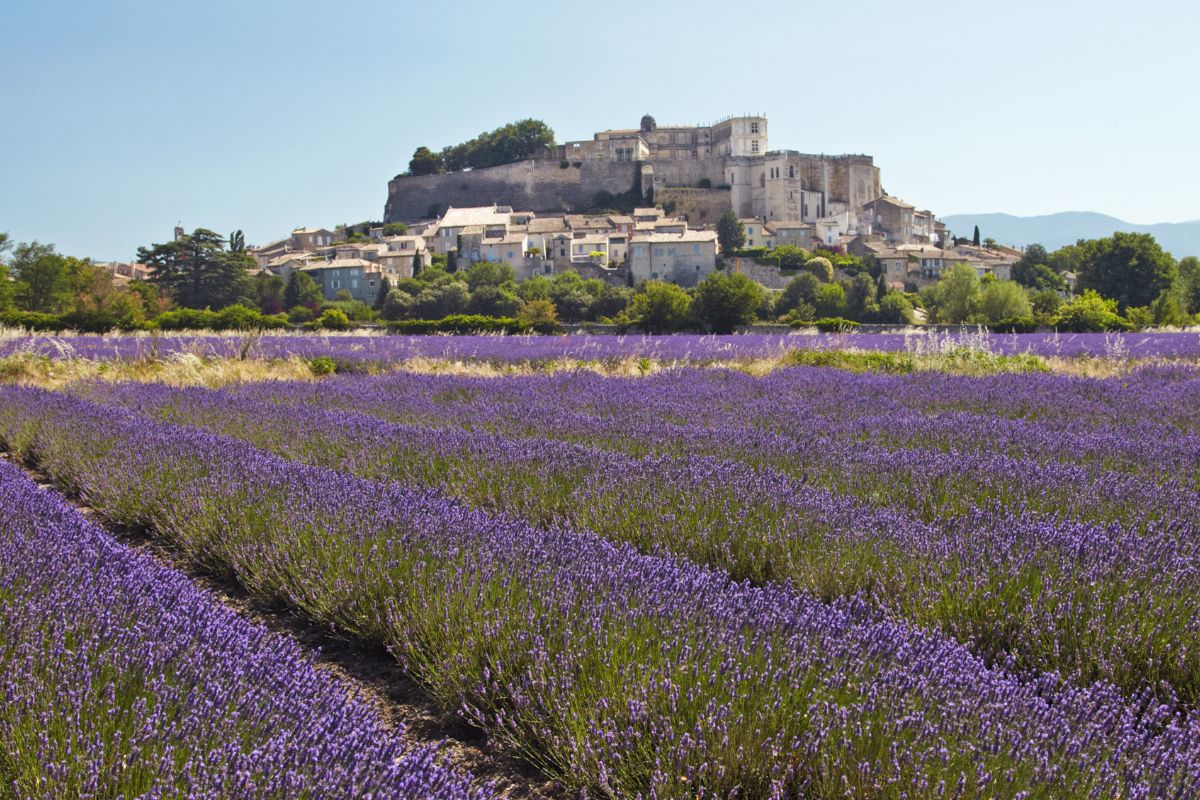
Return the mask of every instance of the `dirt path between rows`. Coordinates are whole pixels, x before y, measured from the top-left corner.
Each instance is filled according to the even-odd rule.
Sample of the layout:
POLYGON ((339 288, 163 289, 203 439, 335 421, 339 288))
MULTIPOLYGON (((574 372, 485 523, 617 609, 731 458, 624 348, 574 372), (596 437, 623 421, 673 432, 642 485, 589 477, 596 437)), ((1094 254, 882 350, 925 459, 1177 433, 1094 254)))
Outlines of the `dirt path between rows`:
POLYGON ((569 796, 563 787, 524 762, 506 755, 493 746, 484 733, 443 712, 404 672, 396 660, 382 648, 367 646, 326 626, 317 625, 289 608, 264 603, 248 594, 240 584, 205 572, 166 542, 146 532, 112 526, 98 511, 80 504, 44 474, 29 467, 7 453, 0 453, 0 457, 23 468, 41 487, 64 496, 78 512, 101 527, 122 544, 180 572, 244 618, 294 640, 312 656, 315 667, 335 674, 349 695, 373 706, 385 726, 392 730, 404 725, 402 738, 415 746, 438 745, 442 762, 470 773, 482 784, 491 783, 497 796, 509 800, 562 800, 569 796))

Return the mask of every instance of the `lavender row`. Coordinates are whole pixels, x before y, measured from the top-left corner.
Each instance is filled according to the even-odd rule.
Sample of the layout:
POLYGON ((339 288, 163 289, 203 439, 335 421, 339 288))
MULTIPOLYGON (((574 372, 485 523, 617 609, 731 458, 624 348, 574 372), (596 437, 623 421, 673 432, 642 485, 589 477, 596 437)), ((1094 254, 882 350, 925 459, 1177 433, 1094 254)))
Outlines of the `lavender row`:
POLYGON ((516 519, 471 510, 438 495, 287 462, 236 441, 60 396, 10 387, 0 390, 0 434, 119 523, 146 526, 177 541, 193 558, 223 567, 254 591, 370 641, 382 642, 445 705, 589 796, 666 797, 1189 797, 1200 791, 1200 715, 1178 713, 1144 695, 1131 701, 1104 684, 1072 689, 1052 674, 1021 678, 986 665, 950 639, 882 619, 853 602, 826 605, 782 587, 753 587, 676 559, 646 556, 587 534, 538 530, 516 519))
MULTIPOLYGON (((1081 684, 1104 678, 1131 692, 1147 688, 1190 705, 1200 699, 1200 540, 1194 492, 1126 474, 980 453, 879 447, 857 441, 852 434, 790 438, 754 430, 670 427, 669 434, 683 449, 702 439, 715 452, 770 460, 775 467, 701 455, 658 453, 638 455, 578 443, 390 423, 341 409, 353 399, 385 406, 404 381, 396 377, 322 383, 315 392, 297 384, 221 391, 135 385, 93 388, 95 397, 178 422, 201 426, 305 463, 437 490, 474 506, 515 514, 537 524, 584 529, 648 552, 668 551, 757 582, 786 581, 826 599, 857 595, 892 616, 938 627, 985 657, 1025 669, 1059 670, 1081 684), (1089 520, 1106 507, 1113 519, 1089 520), (281 407, 295 390, 301 401, 281 407)), ((561 419, 548 422, 567 438, 580 429, 561 419)), ((411 379, 432 393, 440 379, 411 379)), ((695 372, 696 381, 724 380, 695 372)))
POLYGON ((420 358, 499 362, 604 361, 645 358, 672 363, 690 364, 777 357, 793 349, 938 350, 959 347, 982 349, 1005 355, 1028 354, 1049 357, 1073 357, 1194 359, 1200 356, 1200 333, 1086 334, 917 334, 762 334, 719 336, 680 335, 667 337, 583 335, 557 337, 322 335, 216 335, 50 336, 12 337, 0 340, 0 357, 25 352, 60 358, 76 357, 97 360, 157 358, 183 353, 214 357, 307 358, 326 356, 343 361, 394 362, 420 358))
POLYGON ((434 750, 406 748, 397 732, 384 729, 372 711, 326 674, 316 670, 293 643, 242 620, 175 572, 121 546, 52 493, 39 489, 9 462, 0 462, 0 683, 5 702, 0 711, 0 783, 12 796, 254 798, 278 797, 483 798, 491 794, 471 788, 466 777, 436 764, 434 750))
POLYGON ((709 454, 729 452, 724 442, 712 440, 715 433, 747 441, 747 447, 766 457, 781 445, 790 451, 805 444, 818 453, 831 441, 848 438, 900 447, 998 453, 1015 457, 1097 462, 1125 470, 1195 479, 1200 456, 1200 375, 1188 368, 1145 368, 1123 379, 1101 381, 1046 374, 977 377, 859 374, 830 369, 786 369, 757 379, 735 372, 674 370, 639 379, 608 378, 584 371, 505 378, 478 378, 440 375, 346 376, 317 384, 250 384, 233 389, 238 395, 285 405, 307 404, 365 412, 396 422, 427 427, 467 427, 512 436, 543 436, 643 452, 687 452, 709 454), (758 446, 763 432, 777 438, 758 446))

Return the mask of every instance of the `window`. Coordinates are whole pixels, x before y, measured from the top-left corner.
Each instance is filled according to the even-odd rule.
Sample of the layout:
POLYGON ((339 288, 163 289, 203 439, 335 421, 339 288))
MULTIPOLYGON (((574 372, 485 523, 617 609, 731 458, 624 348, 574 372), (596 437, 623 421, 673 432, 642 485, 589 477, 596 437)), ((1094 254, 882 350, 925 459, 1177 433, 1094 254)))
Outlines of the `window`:
POLYGON ((795 174, 794 165, 789 165, 789 178, 794 178, 795 174))
POLYGON ((359 282, 357 278, 351 280, 351 289, 357 289, 359 288, 358 283, 359 285, 359 282))
POLYGON ((751 133, 755 134, 759 133, 759 123, 755 122, 751 122, 750 127, 751 133))
POLYGON ((754 231, 753 227, 746 227, 745 231, 747 235, 752 236, 754 232, 754 231))
MULTIPOLYGON (((693 247, 693 255, 697 256, 700 255, 700 245, 698 244, 694 244, 693 247)), ((699 267, 696 268, 699 269, 699 267)))
POLYGON ((656 272, 652 272, 651 274, 651 278, 653 279, 657 279, 660 275, 656 272))
POLYGON ((672 257, 676 255, 676 248, 672 246, 668 250, 668 255, 672 257))
POLYGON ((375 279, 371 279, 368 281, 368 285, 373 288, 377 286, 377 282, 375 279))
POLYGON ((759 152, 759 143, 757 139, 751 141, 751 152, 755 153, 759 152))
POLYGON ((335 290, 340 288, 340 281, 336 280, 332 280, 331 283, 331 288, 335 289, 335 290))
POLYGON ((663 254, 663 248, 661 247, 655 247, 654 250, 654 255, 657 257, 661 257, 663 254))
POLYGON ((511 251, 508 251, 508 259, 513 261, 514 257, 514 251, 509 250, 511 251))

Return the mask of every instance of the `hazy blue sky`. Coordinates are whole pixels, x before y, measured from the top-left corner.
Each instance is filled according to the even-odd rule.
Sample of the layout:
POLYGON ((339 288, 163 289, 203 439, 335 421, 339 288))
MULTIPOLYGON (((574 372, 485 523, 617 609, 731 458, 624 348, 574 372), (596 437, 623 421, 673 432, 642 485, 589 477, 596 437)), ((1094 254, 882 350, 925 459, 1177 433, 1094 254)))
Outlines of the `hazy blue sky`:
POLYGON ((244 229, 249 243, 266 243, 299 226, 381 219, 388 177, 404 170, 415 146, 439 148, 520 117, 544 118, 562 140, 585 138, 598 129, 633 126, 648 111, 661 122, 707 122, 734 112, 767 112, 771 147, 816 152, 864 152, 875 156, 887 192, 943 214, 1000 211, 1022 215, 1091 209, 1140 223, 1200 219, 1200 86, 1195 52, 1200 13, 1193 2, 873 2, 502 2, 226 2, 9 0, 3 4, 4 42, 0 49, 0 228, 18 240, 54 241, 67 254, 129 260, 139 244, 167 239, 173 226, 244 229))

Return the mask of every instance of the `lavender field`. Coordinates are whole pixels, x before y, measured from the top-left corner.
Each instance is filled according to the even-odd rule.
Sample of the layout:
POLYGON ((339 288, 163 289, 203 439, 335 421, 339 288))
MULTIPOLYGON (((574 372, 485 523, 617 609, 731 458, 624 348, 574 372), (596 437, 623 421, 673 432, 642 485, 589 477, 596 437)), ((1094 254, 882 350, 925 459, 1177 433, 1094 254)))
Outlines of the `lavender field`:
MULTIPOLYGON (((555 784, 561 798, 1192 798, 1200 793, 1200 341, 1190 333, 1137 336, 995 336, 953 343, 1002 355, 1122 361, 1121 374, 1104 380, 1045 370, 964 375, 928 370, 905 374, 780 364, 763 375, 713 365, 797 350, 915 351, 903 336, 585 338, 361 337, 254 339, 260 354, 374 362, 379 370, 213 387, 85 379, 53 389, 0 384, 0 445, 117 531, 139 531, 199 570, 395 659, 437 707, 555 784), (619 377, 579 368, 484 377, 395 370, 415 357, 504 362, 633 358, 659 361, 657 372, 619 377)), ((401 740, 306 661, 302 650, 215 606, 181 574, 150 564, 11 466, 0 465, 4 533, 0 537, 0 679, 10 700, 0 718, 0 782, 24 798, 56 785, 86 796, 172 796, 195 778, 199 796, 488 796, 486 783, 401 740)), ((171 348, 198 355, 195 339, 4 340, 3 345, 60 359, 135 360, 171 348)), ((236 358, 246 339, 211 337, 209 356, 236 358)))

